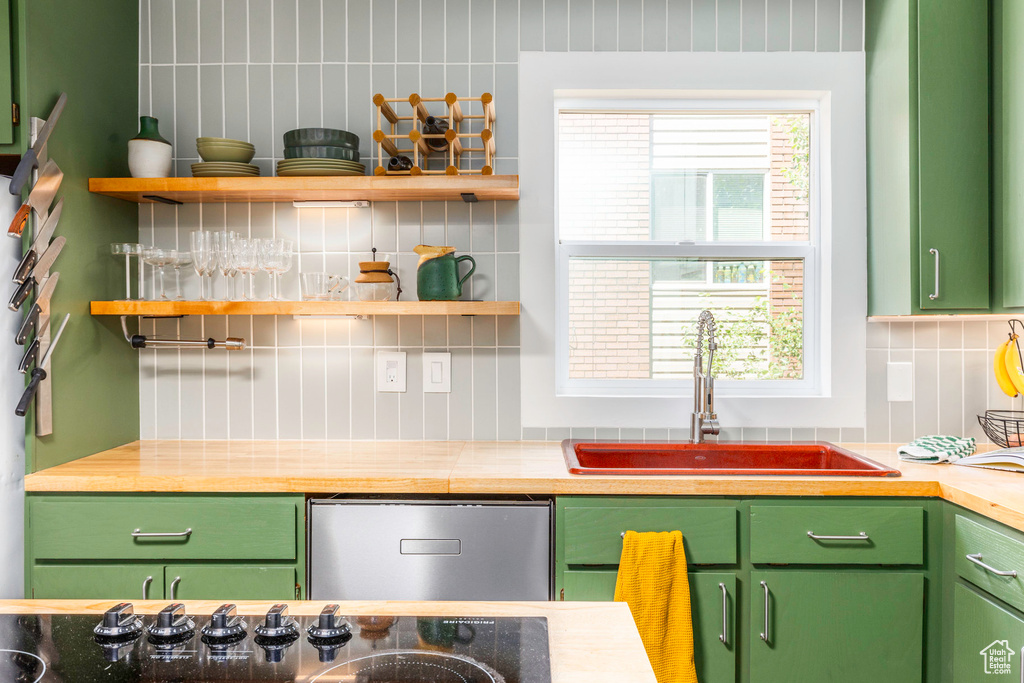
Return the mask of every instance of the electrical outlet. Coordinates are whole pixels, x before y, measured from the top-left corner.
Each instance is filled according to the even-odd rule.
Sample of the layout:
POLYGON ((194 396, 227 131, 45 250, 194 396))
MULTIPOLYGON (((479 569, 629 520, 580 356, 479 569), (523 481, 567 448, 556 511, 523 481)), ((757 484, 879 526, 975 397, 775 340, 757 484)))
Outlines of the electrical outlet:
POLYGON ((913 363, 907 362, 888 362, 887 367, 887 398, 889 402, 907 402, 913 400, 913 363))
POLYGON ((429 352, 423 354, 423 392, 428 393, 451 393, 451 354, 447 352, 429 352))
POLYGON ((380 351, 377 355, 377 392, 406 392, 406 352, 396 352, 380 351))

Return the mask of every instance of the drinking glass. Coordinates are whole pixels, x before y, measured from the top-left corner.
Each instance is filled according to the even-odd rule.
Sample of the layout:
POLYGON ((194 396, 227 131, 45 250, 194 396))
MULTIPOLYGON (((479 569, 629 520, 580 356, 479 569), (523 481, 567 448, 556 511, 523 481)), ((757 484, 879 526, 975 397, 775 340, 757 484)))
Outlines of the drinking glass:
POLYGON ((242 289, 242 299, 251 300, 255 299, 254 284, 254 275, 259 269, 259 239, 237 238, 232 245, 232 260, 237 272, 243 276, 242 289), (249 283, 249 296, 245 292, 245 285, 246 275, 249 283))
POLYGON ((300 280, 303 300, 323 301, 340 298, 340 293, 346 289, 348 285, 347 279, 340 276, 322 272, 309 272, 300 274, 300 280))
POLYGON ((201 231, 195 231, 190 234, 192 265, 200 280, 200 290, 199 301, 205 301, 205 295, 204 276, 208 275, 212 278, 213 271, 217 265, 214 255, 212 233, 201 231))
POLYGON ((157 248, 148 248, 143 250, 142 255, 143 261, 157 269, 160 284, 158 297, 154 291, 154 299, 167 300, 168 298, 165 293, 164 270, 165 267, 173 264, 176 257, 176 250, 157 248))
POLYGON ((291 240, 275 239, 262 240, 260 252, 260 266, 271 276, 271 300, 282 300, 280 293, 280 275, 290 270, 292 264, 293 244, 291 240))
POLYGON ((143 290, 142 267, 141 259, 142 245, 135 243, 111 243, 111 252, 115 257, 120 256, 124 256, 125 261, 126 293, 125 300, 131 300, 131 257, 136 256, 140 257, 139 268, 139 277, 138 298, 143 299, 143 290))
MULTIPOLYGON (((231 297, 231 280, 228 279, 234 274, 235 270, 232 259, 232 243, 237 237, 236 233, 227 231, 213 233, 214 247, 216 264, 216 268, 224 278, 225 288, 224 300, 229 300, 231 297)), ((213 293, 211 287, 211 297, 213 293)))
POLYGON ((184 298, 182 293, 180 275, 181 269, 191 265, 193 261, 191 252, 178 250, 174 252, 175 256, 171 265, 174 270, 175 274, 176 295, 174 300, 183 300, 184 298))

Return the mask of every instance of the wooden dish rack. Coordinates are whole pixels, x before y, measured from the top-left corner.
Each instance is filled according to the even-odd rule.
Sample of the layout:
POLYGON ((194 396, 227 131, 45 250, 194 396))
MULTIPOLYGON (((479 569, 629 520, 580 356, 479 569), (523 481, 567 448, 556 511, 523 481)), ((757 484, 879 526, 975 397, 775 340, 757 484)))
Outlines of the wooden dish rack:
POLYGON ((414 93, 407 98, 387 98, 378 93, 372 98, 377 110, 377 128, 372 134, 378 148, 378 164, 374 171, 374 175, 453 175, 470 174, 493 175, 495 144, 493 130, 495 110, 492 94, 487 93, 475 98, 460 98, 451 92, 442 98, 424 98, 414 93), (446 105, 445 119, 449 127, 445 134, 429 134, 422 131, 426 119, 430 114, 426 104, 442 102, 446 105), (385 158, 401 155, 409 156, 414 164, 410 170, 391 171, 387 168, 385 158), (461 154, 468 153, 483 153, 483 166, 478 169, 460 169, 461 154), (472 119, 482 120, 483 126, 479 133, 463 132, 463 122, 472 119), (448 142, 448 150, 434 151, 425 141, 431 138, 445 138, 448 142), (444 169, 427 169, 427 160, 432 157, 444 157, 445 165, 444 169), (471 103, 480 102, 481 114, 463 113, 462 102, 471 103), (407 116, 399 116, 391 104, 407 103, 413 112, 407 116), (466 146, 470 139, 479 140, 479 146, 466 146), (389 132, 384 131, 386 121, 389 132))

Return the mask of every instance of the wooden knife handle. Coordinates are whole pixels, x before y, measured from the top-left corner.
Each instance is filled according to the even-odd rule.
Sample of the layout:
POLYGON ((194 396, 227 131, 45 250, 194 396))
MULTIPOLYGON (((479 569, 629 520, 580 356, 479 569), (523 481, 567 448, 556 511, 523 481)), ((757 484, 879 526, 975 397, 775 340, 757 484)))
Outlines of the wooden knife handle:
POLYGON ((21 238, 27 223, 32 207, 28 204, 24 204, 19 208, 10 225, 8 231, 8 236, 17 239, 21 238))

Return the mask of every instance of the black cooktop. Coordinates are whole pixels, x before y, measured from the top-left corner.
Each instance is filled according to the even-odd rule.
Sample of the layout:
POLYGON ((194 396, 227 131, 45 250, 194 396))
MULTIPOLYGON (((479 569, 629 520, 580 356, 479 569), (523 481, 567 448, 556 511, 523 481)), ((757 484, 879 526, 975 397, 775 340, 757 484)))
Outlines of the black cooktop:
POLYGON ((170 605, 159 615, 135 616, 130 604, 124 602, 102 615, 0 615, 0 681, 33 683, 274 681, 315 683, 551 683, 547 620, 542 617, 476 617, 342 616, 335 605, 327 605, 319 617, 290 617, 285 604, 277 605, 264 617, 238 616, 233 605, 224 605, 213 615, 188 615, 180 603, 170 605))

